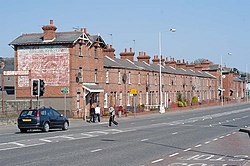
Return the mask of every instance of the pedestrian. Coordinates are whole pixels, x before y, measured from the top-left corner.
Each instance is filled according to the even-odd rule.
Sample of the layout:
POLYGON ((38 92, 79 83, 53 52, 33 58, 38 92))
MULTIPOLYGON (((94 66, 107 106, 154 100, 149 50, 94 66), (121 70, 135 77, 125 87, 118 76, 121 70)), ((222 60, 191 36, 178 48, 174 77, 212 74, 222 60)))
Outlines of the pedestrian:
POLYGON ((95 122, 95 109, 93 105, 91 105, 90 112, 90 122, 96 123, 95 122))
POLYGON ((115 124, 116 125, 118 125, 118 122, 115 121, 115 111, 114 107, 110 106, 109 111, 110 116, 109 121, 109 126, 107 127, 111 127, 111 122, 115 124))
POLYGON ((97 117, 99 123, 100 121, 100 108, 98 104, 97 105, 95 109, 95 114, 97 117))

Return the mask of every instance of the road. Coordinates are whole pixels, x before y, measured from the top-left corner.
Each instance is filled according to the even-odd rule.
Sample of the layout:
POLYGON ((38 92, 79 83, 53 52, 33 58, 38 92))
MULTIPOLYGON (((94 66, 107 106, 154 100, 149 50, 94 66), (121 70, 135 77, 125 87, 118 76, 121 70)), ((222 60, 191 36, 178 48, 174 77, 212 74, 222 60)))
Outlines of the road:
POLYGON ((69 131, 54 130, 47 133, 36 131, 25 133, 20 133, 16 127, 12 127, 0 128, 0 166, 32 166, 36 165, 43 166, 69 166, 144 166, 149 165, 188 166, 233 166, 250 165, 250 139, 246 133, 238 132, 240 128, 245 128, 250 126, 250 104, 238 104, 229 106, 205 108, 197 110, 190 110, 175 112, 168 112, 164 114, 157 114, 117 119, 120 126, 107 127, 107 122, 91 124, 72 120, 69 131))

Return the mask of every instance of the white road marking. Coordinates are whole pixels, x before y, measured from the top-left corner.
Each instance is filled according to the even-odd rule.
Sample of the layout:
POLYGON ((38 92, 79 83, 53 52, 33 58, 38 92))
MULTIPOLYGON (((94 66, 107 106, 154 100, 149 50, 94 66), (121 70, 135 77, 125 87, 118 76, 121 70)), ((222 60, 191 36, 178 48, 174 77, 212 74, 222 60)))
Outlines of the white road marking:
POLYGON ((140 141, 144 142, 142 141, 147 141, 149 139, 143 139, 140 141))
POLYGON ((219 138, 215 138, 215 139, 212 140, 214 141, 219 140, 217 139, 219 138))
POLYGON ((101 151, 103 149, 97 149, 95 150, 90 151, 93 152, 91 153, 101 151))
POLYGON ((186 152, 192 149, 190 148, 189 148, 182 151, 186 152))
POLYGON ((203 145, 199 144, 194 147, 198 148, 196 147, 201 147, 203 145))
POLYGON ((23 147, 26 145, 24 144, 23 144, 16 142, 11 142, 11 144, 13 144, 23 147))
POLYGON ((165 159, 160 159, 156 160, 151 162, 153 164, 164 160, 165 159))
POLYGON ((85 133, 81 133, 81 135, 84 135, 90 137, 94 137, 94 135, 85 133))
POLYGON ((223 136, 219 137, 220 139, 225 137, 223 136))
POLYGON ((169 155, 169 157, 172 157, 178 155, 180 153, 176 153, 169 155))
POLYGON ((228 134, 225 136, 230 136, 232 134, 228 134))
POLYGON ((211 143, 211 141, 207 141, 207 142, 204 143, 207 144, 211 143))
POLYGON ((178 132, 174 132, 174 133, 171 134, 174 135, 178 134, 178 132))
POLYGON ((51 140, 43 139, 39 139, 39 140, 50 143, 51 142, 53 142, 51 140))
POLYGON ((68 136, 62 136, 60 137, 64 138, 72 140, 75 139, 75 138, 68 136))

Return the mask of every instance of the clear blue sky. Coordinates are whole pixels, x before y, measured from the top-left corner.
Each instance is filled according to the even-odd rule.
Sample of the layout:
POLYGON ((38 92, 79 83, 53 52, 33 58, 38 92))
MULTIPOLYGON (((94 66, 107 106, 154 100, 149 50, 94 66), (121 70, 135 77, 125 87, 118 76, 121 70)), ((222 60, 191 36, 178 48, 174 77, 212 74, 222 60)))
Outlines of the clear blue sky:
POLYGON ((97 0, 93 1, 77 0, 72 1, 66 0, 43 0, 39 1, 29 0, 1 0, 0 13, 0 57, 14 57, 14 51, 8 44, 17 37, 23 33, 38 33, 42 32, 41 26, 49 24, 49 19, 53 19, 58 31, 72 31, 74 26, 76 28, 86 27, 90 34, 100 34, 104 39, 106 43, 112 43, 117 55, 126 48, 135 48, 137 56, 139 51, 143 51, 152 57, 158 54, 159 50, 158 41, 158 33, 162 31, 162 53, 164 57, 170 56, 180 60, 184 59, 190 62, 200 58, 206 58, 219 65, 221 54, 223 58, 223 65, 237 68, 242 71, 246 71, 246 65, 250 72, 250 64, 249 60, 250 50, 250 0, 127 0, 123 1, 115 0, 97 0), (170 27, 178 29, 174 34, 169 31, 170 27), (233 54, 230 56, 226 55, 229 51, 233 54))

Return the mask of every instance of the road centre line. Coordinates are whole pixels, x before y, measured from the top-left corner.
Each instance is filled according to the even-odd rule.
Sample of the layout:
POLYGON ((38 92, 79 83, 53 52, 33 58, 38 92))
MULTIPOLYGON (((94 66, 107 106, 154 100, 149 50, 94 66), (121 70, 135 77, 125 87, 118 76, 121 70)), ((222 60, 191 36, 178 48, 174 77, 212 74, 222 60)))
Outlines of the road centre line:
POLYGON ((211 143, 211 141, 207 141, 207 142, 204 143, 207 144, 211 143))
POLYGON ((103 149, 96 149, 91 151, 92 153, 95 152, 101 151, 103 149))
POLYGON ((186 152, 192 150, 190 149, 192 148, 188 148, 182 151, 186 152))
POLYGON ((178 155, 180 153, 176 153, 169 155, 169 157, 172 157, 178 155))
POLYGON ((230 136, 232 134, 228 134, 225 136, 230 136))
POLYGON ((198 148, 196 147, 201 147, 203 145, 199 144, 194 147, 198 148))
POLYGON ((217 141, 218 139, 219 138, 215 138, 214 140, 213 138, 213 141, 217 141))
POLYGON ((225 137, 223 136, 219 137, 220 139, 225 137))
POLYGON ((141 141, 143 142, 144 141, 150 140, 148 139, 142 139, 141 141))
POLYGON ((156 160, 151 162, 153 164, 164 160, 165 159, 160 159, 156 160))
POLYGON ((174 133, 171 134, 174 135, 178 134, 178 132, 174 132, 174 133))

